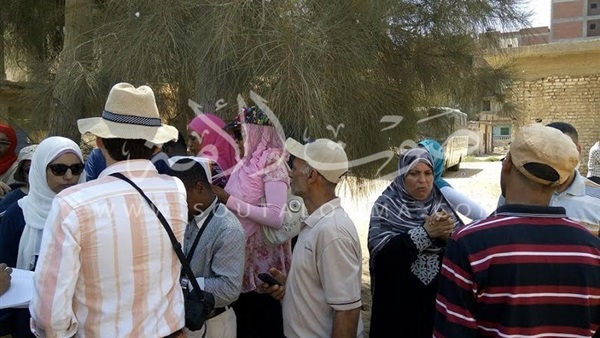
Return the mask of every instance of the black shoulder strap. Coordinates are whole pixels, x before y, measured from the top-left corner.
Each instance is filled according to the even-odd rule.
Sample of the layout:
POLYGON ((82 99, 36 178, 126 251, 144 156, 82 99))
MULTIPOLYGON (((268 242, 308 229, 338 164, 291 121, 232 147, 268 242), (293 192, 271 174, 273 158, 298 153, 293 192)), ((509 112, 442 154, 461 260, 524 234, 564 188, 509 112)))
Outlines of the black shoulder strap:
MULTIPOLYGON (((196 279, 182 250, 182 246, 177 240, 169 224, 160 211, 155 205, 137 185, 121 173, 114 173, 109 175, 125 181, 135 188, 147 202, 160 221, 167 232, 174 249, 183 268, 183 271, 191 283, 194 289, 201 291, 201 289, 196 279)), ((199 300, 204 301, 204 292, 198 292, 199 300)))
POLYGON ((212 219, 214 215, 214 210, 218 207, 219 203, 220 202, 217 202, 214 209, 210 211, 210 212, 208 216, 206 218, 201 229, 199 231, 195 238, 194 242, 191 247, 187 254, 187 260, 191 265, 191 260, 198 244, 200 238, 206 228, 212 219))

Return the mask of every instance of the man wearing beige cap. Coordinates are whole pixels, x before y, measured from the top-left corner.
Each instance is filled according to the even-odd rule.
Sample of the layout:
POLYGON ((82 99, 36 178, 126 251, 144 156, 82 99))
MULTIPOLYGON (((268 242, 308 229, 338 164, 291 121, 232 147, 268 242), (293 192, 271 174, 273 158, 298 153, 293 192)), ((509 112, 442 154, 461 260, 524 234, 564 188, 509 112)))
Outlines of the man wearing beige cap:
POLYGON ((107 167, 96 180, 65 189, 56 196, 45 227, 34 279, 34 294, 30 306, 32 318, 32 331, 39 337, 183 337, 184 317, 184 299, 179 281, 181 266, 168 235, 156 214, 137 190, 123 179, 129 179, 145 192, 170 225, 177 240, 182 241, 187 219, 186 191, 181 181, 166 175, 159 175, 155 167, 149 159, 156 149, 155 145, 178 139, 176 128, 161 123, 152 88, 146 86, 136 87, 126 83, 119 83, 111 88, 101 117, 78 120, 79 131, 83 133, 89 132, 97 136, 97 145, 106 159, 107 167))
MULTIPOLYGON (((567 216, 571 219, 585 226, 591 232, 596 235, 599 235, 600 223, 600 185, 597 184, 582 176, 576 168, 565 182, 559 185, 553 194, 549 204, 551 206, 560 206, 565 208, 567 216)), ((579 154, 581 155, 581 146, 579 143, 578 133, 575 127, 565 122, 557 121, 545 125, 559 130, 570 138, 576 146, 579 154)), ((498 206, 505 204, 504 198, 500 195, 498 206)))
POLYGON ((501 187, 507 204, 500 207, 487 219, 467 225, 452 235, 446 250, 436 305, 434 337, 479 337, 483 336, 506 337, 510 336, 529 337, 592 337, 600 324, 600 310, 597 303, 600 298, 600 240, 578 223, 567 219, 565 208, 548 206, 552 195, 558 186, 566 181, 576 168, 579 156, 576 146, 570 138, 557 129, 539 124, 522 127, 516 134, 501 169, 501 187))
POLYGON ((282 300, 284 331, 287 338, 306 337, 361 337, 363 329, 360 313, 361 303, 361 268, 362 260, 361 249, 355 225, 340 205, 340 199, 336 197, 335 190, 337 184, 348 170, 348 160, 345 151, 339 144, 327 139, 318 139, 311 143, 304 145, 290 138, 284 145, 291 155, 291 189, 293 194, 303 198, 309 215, 305 220, 293 253, 291 268, 288 276, 273 268, 270 272, 283 286, 271 286, 263 285, 272 296, 282 300))

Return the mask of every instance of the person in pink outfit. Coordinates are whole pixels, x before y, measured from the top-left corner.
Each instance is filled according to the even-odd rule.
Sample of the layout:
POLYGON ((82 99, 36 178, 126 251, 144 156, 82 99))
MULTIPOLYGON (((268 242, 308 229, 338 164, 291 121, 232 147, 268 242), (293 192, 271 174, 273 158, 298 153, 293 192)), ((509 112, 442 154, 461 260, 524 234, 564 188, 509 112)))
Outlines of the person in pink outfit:
POLYGON ((256 276, 260 273, 267 272, 272 267, 287 273, 291 263, 291 245, 289 240, 278 246, 269 246, 264 241, 260 226, 281 228, 284 215, 282 211, 286 202, 289 185, 289 175, 284 156, 284 137, 278 134, 265 112, 255 107, 243 108, 241 117, 245 154, 233 171, 224 190, 213 186, 213 189, 221 202, 239 218, 246 236, 245 264, 241 295, 234 306, 237 318, 237 338, 262 337, 260 338, 283 337, 283 324, 281 303, 260 290, 261 280, 256 276))
POLYGON ((239 157, 236 152, 236 144, 232 137, 223 129, 226 124, 221 118, 213 114, 206 113, 196 116, 188 125, 188 129, 189 137, 188 146, 191 153, 196 156, 210 159, 218 164, 225 176, 229 176, 239 157))

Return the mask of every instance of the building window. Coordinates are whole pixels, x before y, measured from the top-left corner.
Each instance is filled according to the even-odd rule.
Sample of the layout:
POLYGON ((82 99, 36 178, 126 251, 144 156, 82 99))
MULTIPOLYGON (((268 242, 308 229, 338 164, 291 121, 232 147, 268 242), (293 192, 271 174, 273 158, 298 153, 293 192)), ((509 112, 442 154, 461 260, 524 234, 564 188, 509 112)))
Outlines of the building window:
POLYGON ((489 100, 484 100, 482 106, 482 111, 491 111, 491 101, 489 100))
POLYGON ((596 3, 590 3, 590 9, 596 9, 598 8, 598 4, 596 3))
POLYGON ((501 136, 505 136, 510 135, 510 127, 501 127, 500 130, 500 134, 501 136))
POLYGON ((596 29, 596 25, 597 24, 593 23, 589 25, 589 29, 591 30, 595 30, 596 29))

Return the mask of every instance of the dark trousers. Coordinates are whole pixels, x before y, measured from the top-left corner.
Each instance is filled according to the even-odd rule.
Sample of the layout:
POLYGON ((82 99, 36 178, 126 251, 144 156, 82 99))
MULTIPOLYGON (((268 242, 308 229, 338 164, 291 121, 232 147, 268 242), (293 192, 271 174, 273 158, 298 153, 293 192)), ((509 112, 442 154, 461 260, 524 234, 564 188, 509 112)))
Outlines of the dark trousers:
POLYGON ((249 292, 241 294, 238 300, 233 304, 233 308, 236 314, 237 320, 237 338, 284 338, 283 329, 283 325, 282 310, 280 301, 273 299, 269 294, 262 294, 255 292, 249 292))
POLYGON ((14 309, 6 309, 0 310, 0 336, 11 334, 13 338, 35 338, 35 336, 31 333, 30 328, 30 315, 28 309, 14 309))

